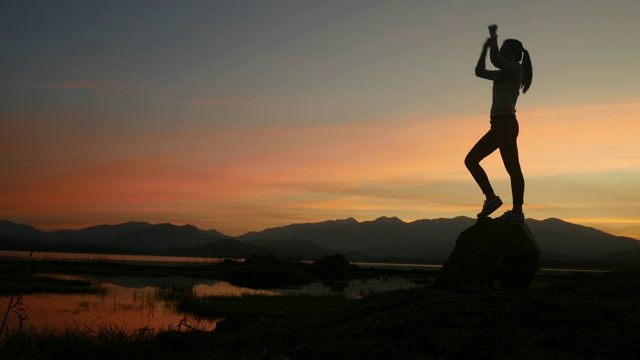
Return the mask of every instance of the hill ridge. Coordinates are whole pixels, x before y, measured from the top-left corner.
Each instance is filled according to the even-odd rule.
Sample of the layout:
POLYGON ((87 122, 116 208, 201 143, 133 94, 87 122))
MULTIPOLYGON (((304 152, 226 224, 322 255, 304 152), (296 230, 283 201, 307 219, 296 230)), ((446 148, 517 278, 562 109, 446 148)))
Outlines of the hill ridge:
MULTIPOLYGON (((357 253, 367 258, 430 259, 446 258, 454 247, 458 234, 475 223, 475 219, 463 216, 451 218, 422 219, 406 222, 396 217, 381 217, 374 220, 360 222, 352 218, 293 224, 250 232, 238 237, 229 237, 214 230, 202 230, 193 224, 176 225, 169 223, 153 224, 133 221, 114 225, 97 225, 78 230, 61 230, 45 233, 31 226, 0 220, 0 248, 14 248, 20 244, 30 243, 49 246, 57 245, 128 249, 164 251, 168 249, 185 249, 180 253, 197 253, 196 248, 208 245, 223 239, 232 238, 262 250, 267 248, 280 253, 280 248, 296 249, 296 255, 326 252, 357 253)), ((526 223, 531 229, 543 252, 556 258, 564 256, 575 258, 616 258, 611 253, 623 253, 628 250, 640 249, 640 241, 629 237, 616 236, 597 229, 553 218, 543 220, 527 219, 526 223)), ((228 242, 229 248, 241 249, 238 244, 228 242)), ((222 243, 208 249, 222 249, 222 243)))

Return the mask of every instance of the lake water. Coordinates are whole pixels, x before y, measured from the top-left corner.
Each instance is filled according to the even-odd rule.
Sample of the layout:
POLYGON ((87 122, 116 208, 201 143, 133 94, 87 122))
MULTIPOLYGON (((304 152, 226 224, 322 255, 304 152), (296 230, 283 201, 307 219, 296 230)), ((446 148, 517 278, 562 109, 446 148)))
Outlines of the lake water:
MULTIPOLYGON (((110 278, 89 276, 57 276, 62 278, 91 280, 99 284, 107 290, 105 294, 83 294, 71 295, 43 294, 25 295, 22 299, 22 307, 25 311, 16 311, 21 307, 16 307, 9 315, 6 325, 12 328, 20 326, 20 316, 27 318, 21 321, 23 326, 66 328, 70 327, 85 330, 96 330, 106 327, 124 328, 131 330, 146 328, 158 330, 177 329, 184 325, 203 330, 213 330, 217 320, 195 318, 191 315, 183 314, 172 307, 159 293, 160 289, 173 286, 190 287, 197 296, 240 296, 248 294, 263 294, 276 296, 289 293, 331 294, 331 288, 320 283, 309 284, 299 289, 281 289, 259 290, 235 286, 224 281, 175 277, 169 278, 135 277, 114 277, 110 278)), ((349 296, 356 297, 374 291, 387 291, 410 288, 415 285, 405 278, 389 278, 352 281, 343 291, 349 296)), ((0 300, 0 309, 7 309, 11 297, 3 296, 0 300)))
MULTIPOLYGON (((22 297, 22 305, 14 308, 9 314, 6 325, 12 329, 21 326, 68 328, 97 331, 101 328, 123 328, 129 330, 145 328, 161 330, 189 327, 205 330, 212 330, 218 320, 212 319, 198 319, 177 310, 161 296, 162 289, 178 286, 191 289, 196 296, 240 296, 248 294, 263 294, 276 296, 290 293, 329 294, 333 291, 330 286, 319 283, 314 283, 295 289, 278 289, 260 290, 235 286, 227 282, 214 279, 200 279, 181 277, 101 277, 86 275, 67 275, 45 274, 59 278, 89 280, 107 290, 101 294, 77 294, 73 295, 41 294, 26 295, 22 297)), ((88 260, 102 260, 173 265, 184 263, 207 263, 218 262, 223 259, 163 257, 120 255, 68 254, 56 253, 33 253, 31 259, 54 259, 71 261, 88 260)), ((361 280, 350 281, 343 291, 347 296, 356 297, 375 291, 388 291, 411 288, 416 286, 412 281, 399 277, 361 280)), ((29 252, 0 252, 0 257, 25 258, 29 256, 29 252)), ((3 295, 0 299, 0 309, 4 313, 9 305, 10 297, 3 295)))
MULTIPOLYGON (((213 264, 221 262, 225 258, 195 257, 160 256, 144 255, 104 254, 70 253, 34 252, 30 257, 35 260, 42 260, 46 259, 70 261, 107 261, 137 264, 169 265, 192 264, 213 264)), ((439 269, 442 265, 432 264, 410 264, 388 263, 358 262, 354 262, 355 265, 366 267, 391 268, 402 269, 439 269)), ((27 258, 30 253, 26 251, 4 251, 0 250, 0 257, 27 258)), ((234 259, 238 261, 244 259, 234 259)), ((311 261, 301 261, 309 263, 311 261)))
MULTIPOLYGON (((281 289, 259 290, 240 287, 215 279, 197 279, 181 277, 101 277, 77 275, 76 276, 58 275, 60 277, 89 280, 107 289, 104 294, 65 295, 45 294, 25 295, 22 299, 22 305, 15 308, 9 314, 7 321, 9 327, 27 326, 64 328, 71 327, 83 330, 96 330, 107 327, 114 327, 132 330, 147 328, 156 330, 177 329, 186 326, 209 331, 215 327, 216 320, 196 318, 179 312, 159 295, 161 289, 174 286, 189 287, 198 296, 215 296, 255 294, 265 294, 277 296, 281 294, 294 293, 328 294, 332 291, 330 286, 319 283, 310 284, 298 289, 281 289)), ((32 253, 31 259, 53 259, 69 261, 101 260, 143 264, 163 264, 168 266, 190 263, 217 263, 224 259, 181 257, 170 257, 127 255, 110 255, 55 253, 41 253, 32 253)), ((384 279, 375 279, 351 281, 344 289, 347 296, 356 297, 375 291, 388 291, 411 288, 417 286, 410 280, 399 277, 384 279)), ((442 265, 373 263, 355 263, 360 266, 369 267, 407 269, 439 269, 442 265)), ((0 251, 0 257, 28 258, 29 252, 0 251)), ((4 313, 9 305, 10 297, 0 297, 0 310, 4 313)), ((542 272, 572 272, 593 270, 559 269, 541 269, 542 272)))
MULTIPOLYGON (((169 265, 192 264, 210 264, 218 263, 224 260, 223 258, 195 257, 185 257, 138 255, 101 254, 69 253, 34 252, 31 256, 32 259, 47 259, 71 261, 109 261, 138 264, 169 265)), ((390 263, 366 262, 353 262, 353 264, 363 267, 383 268, 409 270, 437 270, 441 268, 441 264, 390 263)), ((566 268, 539 268, 537 273, 556 274, 570 274, 578 272, 603 273, 610 270, 566 268)), ((26 251, 6 251, 0 250, 0 260, 4 257, 21 258, 27 258, 30 253, 26 251)))

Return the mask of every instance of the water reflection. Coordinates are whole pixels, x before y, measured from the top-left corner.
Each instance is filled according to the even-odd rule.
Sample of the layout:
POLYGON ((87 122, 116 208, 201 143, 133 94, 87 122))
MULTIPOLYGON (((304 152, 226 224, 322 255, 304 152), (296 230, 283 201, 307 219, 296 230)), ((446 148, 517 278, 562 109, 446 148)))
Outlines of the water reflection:
POLYGON ((325 295, 334 292, 344 292, 348 297, 355 298, 360 297, 374 291, 380 292, 385 291, 390 291, 402 289, 408 289, 419 286, 411 280, 400 277, 393 277, 389 278, 383 278, 356 280, 345 282, 334 282, 314 283, 303 286, 299 289, 279 289, 274 291, 280 294, 301 293, 321 295, 325 295))
MULTIPOLYGON (((212 279, 198 279, 179 277, 112 277, 53 275, 58 278, 89 280, 101 286, 106 290, 99 294, 60 295, 56 294, 24 295, 22 301, 26 319, 20 320, 18 312, 10 313, 6 323, 9 328, 16 328, 21 325, 41 328, 54 327, 59 329, 68 328, 96 331, 103 328, 115 328, 131 330, 144 329, 159 331, 170 329, 178 329, 183 326, 207 331, 215 329, 216 319, 198 319, 180 312, 175 305, 180 298, 216 296, 271 295, 275 296, 294 293, 321 294, 328 294, 335 290, 335 284, 313 283, 297 289, 281 289, 259 290, 236 286, 224 281, 212 279)), ((414 287, 412 281, 402 278, 356 280, 344 283, 340 290, 352 297, 358 297, 373 291, 386 291, 414 287)), ((0 308, 6 310, 10 297, 0 297, 0 308)))
POLYGON ((213 296, 232 296, 255 295, 278 295, 278 291, 265 290, 246 288, 236 286, 224 281, 219 281, 214 284, 198 284, 193 287, 194 295, 198 297, 213 296))
POLYGON ((0 257, 24 259, 29 257, 34 260, 74 261, 91 262, 107 261, 146 265, 152 264, 157 265, 201 264, 214 264, 222 262, 224 258, 196 257, 164 256, 146 255, 112 254, 75 253, 53 252, 42 252, 14 251, 0 250, 0 257))

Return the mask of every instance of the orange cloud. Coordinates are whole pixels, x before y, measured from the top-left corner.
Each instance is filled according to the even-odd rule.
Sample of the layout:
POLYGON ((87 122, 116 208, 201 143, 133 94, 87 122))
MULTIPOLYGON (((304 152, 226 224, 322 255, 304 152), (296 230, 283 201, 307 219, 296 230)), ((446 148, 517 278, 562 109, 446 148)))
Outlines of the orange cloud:
MULTIPOLYGON (((14 121, 3 136, 3 164, 13 164, 1 179, 0 216, 6 218, 56 219, 61 223, 78 224, 81 217, 90 225, 110 219, 187 222, 237 235, 247 231, 294 222, 353 217, 366 221, 381 216, 398 216, 405 220, 465 215, 474 216, 482 196, 464 166, 463 159, 469 149, 490 127, 485 116, 460 116, 434 119, 422 114, 409 114, 365 123, 290 127, 221 127, 123 134, 93 133, 56 129, 56 137, 48 131, 28 132, 28 122, 14 121)), ((640 193, 634 177, 640 169, 637 141, 640 103, 579 108, 544 109, 519 113, 521 158, 527 181, 527 215, 537 218, 554 217, 588 219, 604 225, 598 218, 612 219, 607 228, 622 230, 635 225, 615 220, 621 218, 638 219, 637 206, 640 201, 629 194, 640 193), (625 167, 629 172, 606 172, 625 167)), ((483 162, 496 188, 507 198, 509 193, 508 177, 497 152, 483 162)))
POLYGON ((572 108, 545 109, 526 112, 522 114, 520 143, 522 160, 530 174, 543 175, 547 174, 592 171, 640 166, 640 149, 637 145, 637 137, 640 132, 640 103, 629 103, 625 104, 610 104, 572 108))

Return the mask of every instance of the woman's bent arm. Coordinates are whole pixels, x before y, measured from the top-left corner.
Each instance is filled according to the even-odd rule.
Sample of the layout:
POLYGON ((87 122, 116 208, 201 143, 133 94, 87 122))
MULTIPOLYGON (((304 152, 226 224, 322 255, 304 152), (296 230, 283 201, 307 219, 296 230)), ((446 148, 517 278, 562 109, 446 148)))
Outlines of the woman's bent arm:
POLYGON ((488 39, 483 46, 483 48, 475 69, 475 75, 482 78, 490 80, 495 80, 497 75, 497 71, 490 71, 486 69, 485 59, 490 45, 490 39, 488 39))

